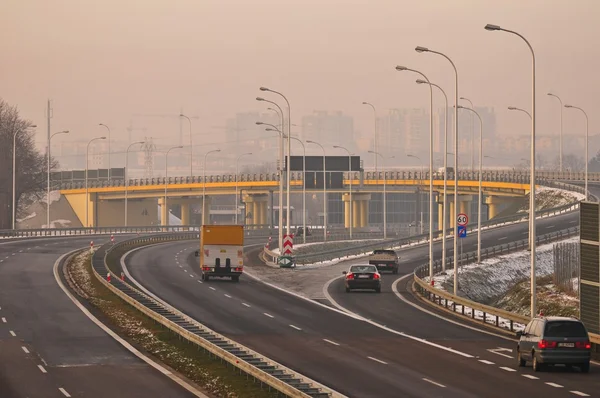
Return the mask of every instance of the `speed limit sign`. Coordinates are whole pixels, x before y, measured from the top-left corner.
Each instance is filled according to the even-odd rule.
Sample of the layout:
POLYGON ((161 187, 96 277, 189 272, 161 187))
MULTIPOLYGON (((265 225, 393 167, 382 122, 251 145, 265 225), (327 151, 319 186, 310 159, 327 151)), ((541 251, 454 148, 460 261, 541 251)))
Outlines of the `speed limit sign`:
POLYGON ((457 215, 457 225, 464 226, 466 226, 468 223, 468 217, 466 214, 462 213, 457 215))

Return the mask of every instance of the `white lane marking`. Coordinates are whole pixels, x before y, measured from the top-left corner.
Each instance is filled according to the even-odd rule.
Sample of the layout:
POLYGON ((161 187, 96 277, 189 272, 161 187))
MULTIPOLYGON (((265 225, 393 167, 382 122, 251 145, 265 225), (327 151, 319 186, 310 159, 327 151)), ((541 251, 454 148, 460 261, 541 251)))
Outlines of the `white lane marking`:
POLYGON ((200 280, 197 280, 198 283, 204 283, 200 280))
POLYGON ((0 260, 0 263, 4 261, 5 260, 0 260))
POLYGON ((504 240, 508 238, 506 237, 502 237, 497 239, 498 240, 501 241, 499 240, 504 240))
POLYGON ((243 305, 250 308, 251 306, 249 304, 242 302, 242 306, 243 305))
POLYGON ((16 253, 12 253, 12 256, 15 256, 16 253))
POLYGON ((226 294, 225 295, 224 293, 225 297, 232 298, 230 295, 226 294))
POLYGON ((24 250, 19 250, 19 253, 22 253, 23 251, 24 250))
POLYGON ((554 228, 555 226, 556 225, 552 225, 545 228, 551 229, 549 228, 554 228))
POLYGON ((27 250, 30 250, 31 248, 32 247, 28 247, 27 250))
POLYGON ((373 357, 368 356, 367 358, 376 362, 387 365, 387 362, 383 361, 373 357))
POLYGON ((563 388, 563 386, 552 382, 545 382, 545 384, 546 384, 553 387, 558 388, 563 388))
POLYGON ((289 326, 299 331, 302 331, 302 329, 294 325, 292 325, 290 324, 289 326))
POLYGON ((569 391, 573 394, 580 396, 589 396, 591 395, 578 391, 569 391))
POLYGON ((215 291, 217 290, 213 287, 209 287, 210 289, 215 291))
POLYGON ((497 355, 499 355, 508 358, 513 359, 513 357, 509 355, 498 352, 499 351, 507 351, 505 350, 511 351, 510 349, 500 348, 496 349, 490 349, 486 350, 497 355))
POLYGON ((445 385, 438 383, 432 380, 426 378, 422 378, 422 380, 437 386, 444 388, 446 387, 445 385))
POLYGON ((481 362, 485 364, 492 365, 496 364, 495 363, 491 361, 487 360, 479 360, 479 362, 481 362))
POLYGON ((3 317, 1 318, 3 323, 7 323, 6 319, 7 318, 3 317))
POLYGON ((341 345, 340 344, 336 342, 326 339, 324 339, 322 340, 330 344, 337 346, 341 345))
POLYGON ((532 375, 526 374, 522 374, 523 377, 533 380, 536 380, 540 378, 532 375))
POLYGON ((192 274, 188 275, 192 278, 195 276, 192 274))
POLYGON ((16 337, 16 333, 15 332, 11 330, 10 333, 12 337, 16 337))
POLYGON ((46 369, 41 365, 38 365, 38 367, 42 373, 47 373, 46 369))
POLYGON ((529 234, 529 231, 523 231, 522 234, 529 234))
POLYGON ((262 313, 266 316, 272 318, 274 318, 274 316, 265 312, 266 313, 262 313))
POLYGON ((60 386, 59 390, 64 396, 68 398, 72 396, 63 388, 61 387, 60 386))
POLYGON ((28 349, 24 346, 22 346, 22 350, 27 354, 28 354, 30 353, 28 349))
POLYGON ((183 269, 185 270, 183 271, 187 273, 188 272, 187 269, 183 269))
POLYGON ((575 223, 578 221, 574 220, 573 221, 569 221, 570 225, 571 223, 575 223))
POLYGON ((516 370, 508 367, 501 367, 499 368, 509 372, 516 372, 516 370))

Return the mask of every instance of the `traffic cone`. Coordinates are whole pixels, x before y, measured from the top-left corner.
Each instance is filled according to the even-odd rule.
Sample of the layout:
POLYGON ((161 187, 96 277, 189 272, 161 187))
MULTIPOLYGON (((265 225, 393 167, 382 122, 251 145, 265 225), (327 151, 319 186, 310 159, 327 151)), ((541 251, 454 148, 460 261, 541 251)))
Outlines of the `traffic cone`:
POLYGON ((123 272, 121 272, 121 281, 125 281, 125 276, 123 272))
POLYGON ((107 282, 110 283, 111 281, 111 277, 110 273, 107 273, 107 282))

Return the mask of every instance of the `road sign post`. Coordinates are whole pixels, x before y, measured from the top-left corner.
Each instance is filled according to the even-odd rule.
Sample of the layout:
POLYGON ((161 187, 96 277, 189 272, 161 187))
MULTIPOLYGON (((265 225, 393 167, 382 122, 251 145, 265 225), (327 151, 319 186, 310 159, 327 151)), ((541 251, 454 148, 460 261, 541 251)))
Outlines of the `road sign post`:
POLYGON ((283 239, 283 249, 281 253, 282 255, 278 257, 278 265, 282 268, 290 268, 295 267, 295 264, 293 256, 293 234, 284 234, 283 239))
POLYGON ((468 217, 466 214, 462 213, 461 213, 457 215, 457 219, 456 222, 458 226, 464 226, 468 225, 468 217))
POLYGON ((459 225, 458 227, 457 225, 457 230, 458 236, 459 238, 463 238, 467 237, 467 227, 463 225, 459 225))

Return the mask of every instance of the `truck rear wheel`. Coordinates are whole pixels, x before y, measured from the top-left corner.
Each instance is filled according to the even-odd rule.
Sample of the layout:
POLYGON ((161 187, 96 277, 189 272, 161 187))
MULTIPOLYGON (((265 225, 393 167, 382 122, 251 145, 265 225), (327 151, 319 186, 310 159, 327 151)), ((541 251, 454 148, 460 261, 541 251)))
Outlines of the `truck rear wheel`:
POLYGON ((232 281, 237 282, 239 282, 239 276, 232 276, 232 281))

